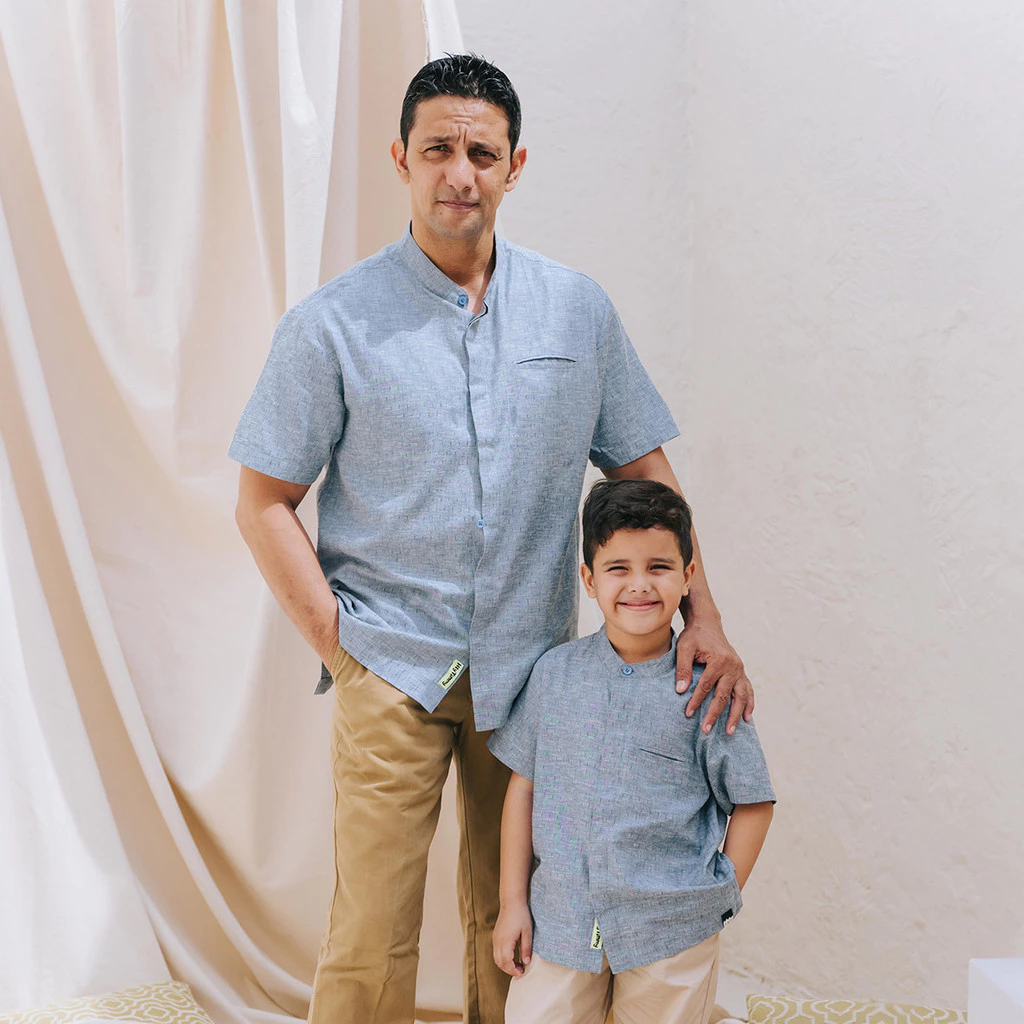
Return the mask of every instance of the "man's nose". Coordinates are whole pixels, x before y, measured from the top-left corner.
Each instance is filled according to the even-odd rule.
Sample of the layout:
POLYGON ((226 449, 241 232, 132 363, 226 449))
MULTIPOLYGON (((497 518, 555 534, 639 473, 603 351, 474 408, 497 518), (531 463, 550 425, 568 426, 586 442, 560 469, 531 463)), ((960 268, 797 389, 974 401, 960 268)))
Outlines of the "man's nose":
POLYGON ((447 181, 450 187, 460 192, 472 187, 473 179, 473 166, 466 152, 462 151, 455 153, 447 168, 447 181))

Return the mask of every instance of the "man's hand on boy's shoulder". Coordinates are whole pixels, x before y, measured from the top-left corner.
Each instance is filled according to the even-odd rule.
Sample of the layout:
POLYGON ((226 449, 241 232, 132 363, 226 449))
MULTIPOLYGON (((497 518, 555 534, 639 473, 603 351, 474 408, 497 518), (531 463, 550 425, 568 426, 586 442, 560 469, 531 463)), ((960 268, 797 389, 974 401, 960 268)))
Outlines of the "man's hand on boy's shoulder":
POLYGON ((706 696, 714 689, 715 695, 702 725, 703 731, 707 733, 732 700, 726 727, 727 734, 733 734, 741 716, 748 722, 752 716, 754 708, 754 692, 739 655, 728 641, 722 629, 696 622, 686 626, 677 640, 677 660, 676 667, 677 691, 684 694, 690 686, 694 662, 703 663, 704 669, 687 705, 686 714, 689 718, 698 711, 706 696))

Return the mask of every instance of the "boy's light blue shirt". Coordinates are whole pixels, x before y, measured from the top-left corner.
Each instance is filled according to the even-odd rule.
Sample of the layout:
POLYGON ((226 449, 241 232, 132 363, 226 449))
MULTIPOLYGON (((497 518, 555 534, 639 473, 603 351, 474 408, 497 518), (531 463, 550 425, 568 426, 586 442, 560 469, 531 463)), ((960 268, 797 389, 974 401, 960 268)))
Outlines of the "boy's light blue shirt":
POLYGON ((533 841, 536 866, 530 882, 530 907, 534 920, 534 951, 546 960, 581 971, 600 972, 604 953, 614 974, 682 952, 718 932, 742 905, 732 864, 719 850, 733 805, 776 799, 754 725, 741 721, 732 737, 725 733, 726 716, 721 716, 708 735, 700 728, 711 694, 699 714, 685 718, 686 696, 675 691, 675 644, 661 659, 628 666, 601 631, 553 649, 539 660, 505 723, 488 741, 493 754, 533 784, 533 841), (592 947, 596 920, 604 949, 592 947))
MULTIPOLYGON (((328 466, 318 497, 318 558, 340 606, 339 643, 357 660, 432 711, 470 661, 476 728, 486 730, 501 724, 535 661, 549 647, 575 636, 577 611, 577 511, 588 457, 600 468, 613 468, 643 456, 679 433, 638 358, 606 293, 587 277, 499 238, 496 242, 496 263, 480 316, 467 311, 467 295, 426 257, 407 230, 404 237, 330 282, 288 311, 280 322, 264 369, 241 418, 229 453, 236 461, 278 479, 309 485, 328 466)), ((318 693, 331 685, 325 672, 318 693)))

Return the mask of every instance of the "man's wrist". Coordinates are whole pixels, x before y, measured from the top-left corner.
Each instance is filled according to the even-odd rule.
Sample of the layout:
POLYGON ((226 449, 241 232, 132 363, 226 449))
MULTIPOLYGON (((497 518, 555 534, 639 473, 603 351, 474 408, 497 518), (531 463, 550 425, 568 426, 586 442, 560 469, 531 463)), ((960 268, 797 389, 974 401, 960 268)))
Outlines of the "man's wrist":
POLYGON ((690 627, 697 625, 707 626, 720 632, 723 631, 721 615, 711 599, 701 600, 693 596, 688 596, 680 603, 680 612, 685 626, 690 627))

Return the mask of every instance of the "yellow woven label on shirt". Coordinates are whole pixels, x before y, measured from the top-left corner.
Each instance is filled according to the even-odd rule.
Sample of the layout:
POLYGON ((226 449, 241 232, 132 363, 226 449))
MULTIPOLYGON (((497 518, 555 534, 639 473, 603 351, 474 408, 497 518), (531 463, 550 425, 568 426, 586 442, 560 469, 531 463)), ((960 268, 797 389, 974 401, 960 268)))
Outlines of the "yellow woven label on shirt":
POLYGON ((590 945, 590 948, 596 950, 603 949, 603 943, 597 919, 595 917, 590 945))
POLYGON ((455 658, 452 662, 449 668, 443 676, 438 680, 438 684, 443 689, 447 691, 458 679, 465 668, 465 664, 455 658))

